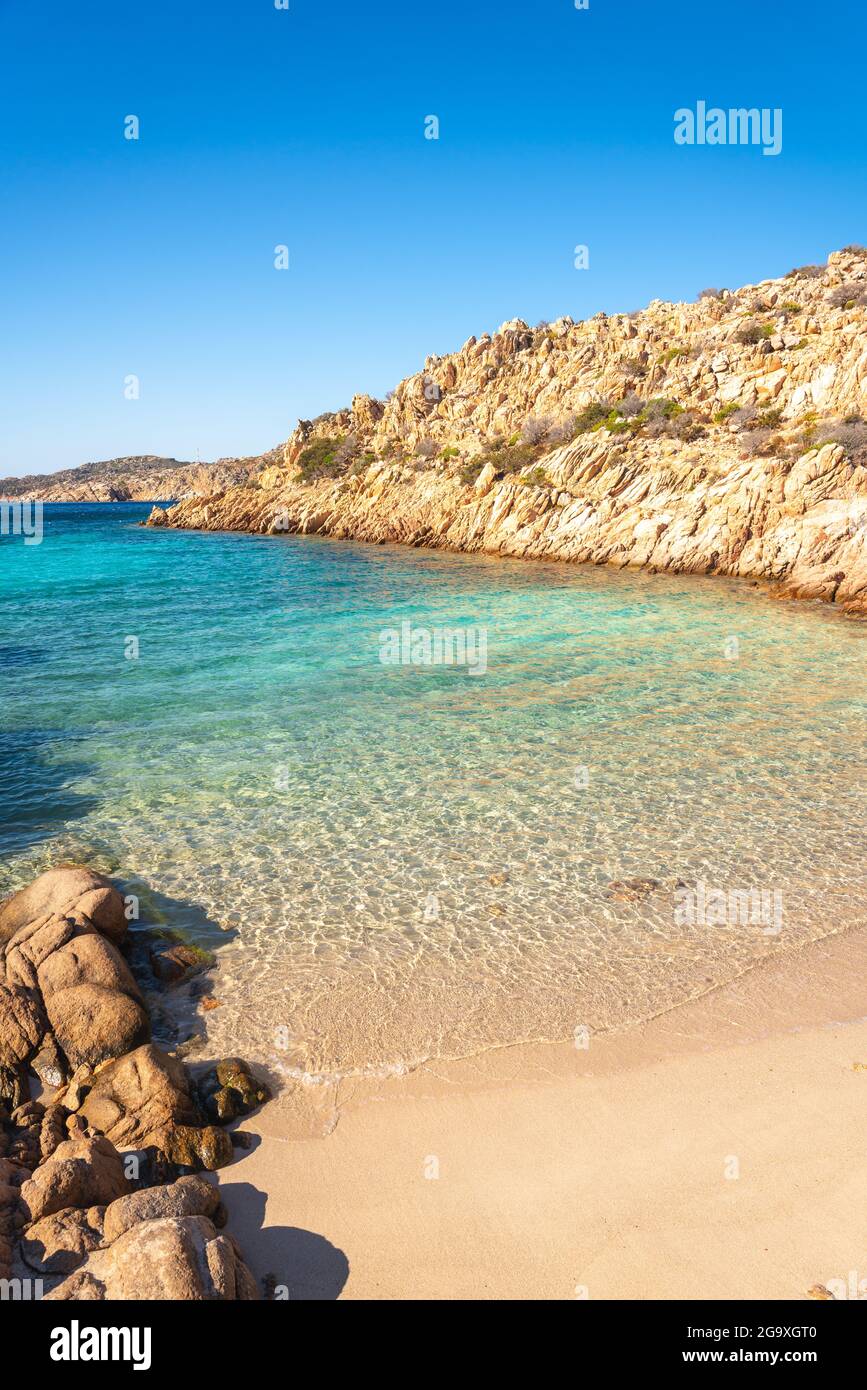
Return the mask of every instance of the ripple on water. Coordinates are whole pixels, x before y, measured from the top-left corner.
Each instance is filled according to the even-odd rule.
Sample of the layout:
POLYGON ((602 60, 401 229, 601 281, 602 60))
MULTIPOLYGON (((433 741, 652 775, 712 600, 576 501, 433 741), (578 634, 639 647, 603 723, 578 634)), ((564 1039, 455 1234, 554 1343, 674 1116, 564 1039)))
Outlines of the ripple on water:
POLYGON ((864 629, 812 605, 778 605, 737 583, 318 542, 137 531, 129 508, 54 520, 42 547, 5 551, 0 614, 20 639, 1 673, 7 749, 14 749, 16 802, 32 786, 40 826, 2 839, 4 883, 12 888, 58 857, 82 857, 136 877, 158 894, 174 924, 201 936, 203 922, 236 928, 221 943, 208 1034, 215 1051, 242 1052, 279 1073, 323 1077, 406 1067, 423 1058, 619 1025, 648 1016, 730 978, 765 954, 858 922, 864 895, 864 629), (461 668, 383 667, 378 658, 378 632, 407 619, 418 626, 484 625, 488 635, 488 673, 474 678, 461 668), (783 933, 768 936, 758 924, 679 924, 675 914, 677 883, 759 889, 782 894, 783 933), (611 895, 610 883, 653 879, 648 891, 611 895), (124 660, 124 639, 139 636, 139 660, 124 660))

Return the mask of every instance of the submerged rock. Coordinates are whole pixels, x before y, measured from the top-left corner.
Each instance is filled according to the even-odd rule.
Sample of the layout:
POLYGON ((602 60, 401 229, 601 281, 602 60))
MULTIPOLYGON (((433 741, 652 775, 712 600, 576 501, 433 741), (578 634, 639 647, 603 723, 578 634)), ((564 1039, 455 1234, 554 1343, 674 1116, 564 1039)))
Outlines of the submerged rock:
POLYGON ((149 950, 149 961, 152 970, 157 979, 164 983, 171 984, 178 983, 196 973, 213 966, 215 959, 212 954, 188 943, 168 940, 159 942, 149 950))
POLYGON ((652 878, 632 878, 634 879, 618 880, 612 881, 607 887, 605 896, 611 900, 629 902, 642 901, 651 895, 660 885, 660 881, 652 878))
POLYGON ((225 1123, 249 1113, 270 1098, 270 1091, 266 1085, 256 1080, 245 1063, 236 1057, 221 1061, 214 1069, 200 1078, 197 1084, 207 1114, 218 1123, 225 1123))

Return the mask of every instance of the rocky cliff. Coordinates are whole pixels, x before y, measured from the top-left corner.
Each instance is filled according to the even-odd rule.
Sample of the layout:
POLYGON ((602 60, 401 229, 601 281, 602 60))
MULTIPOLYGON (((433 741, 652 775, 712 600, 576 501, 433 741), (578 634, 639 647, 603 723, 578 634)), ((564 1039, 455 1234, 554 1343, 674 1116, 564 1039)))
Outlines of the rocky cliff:
POLYGON ((138 456, 91 463, 52 474, 0 479, 0 499, 52 502, 104 502, 173 500, 209 494, 215 490, 243 483, 263 464, 263 458, 235 460, 225 459, 212 464, 181 462, 174 459, 154 456, 138 456))
POLYGON ((645 310, 573 322, 569 317, 532 328, 518 319, 467 343, 457 353, 427 359, 423 370, 401 382, 386 401, 356 395, 350 408, 300 424, 285 445, 245 482, 152 514, 149 525, 265 532, 315 532, 336 537, 699 573, 715 572, 773 581, 779 594, 836 601, 850 614, 867 613, 867 425, 862 418, 867 390, 867 250, 853 246, 830 255, 826 266, 805 266, 739 290, 704 290, 695 303, 652 302, 645 310))

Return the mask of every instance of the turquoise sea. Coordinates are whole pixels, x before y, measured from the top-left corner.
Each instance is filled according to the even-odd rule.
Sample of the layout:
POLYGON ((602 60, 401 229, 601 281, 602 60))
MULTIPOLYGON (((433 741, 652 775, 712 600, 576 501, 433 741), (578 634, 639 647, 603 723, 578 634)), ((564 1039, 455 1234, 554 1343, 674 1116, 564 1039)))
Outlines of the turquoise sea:
POLYGON ((866 894, 865 627, 818 605, 775 603, 746 583, 329 542, 316 538, 177 533, 139 528, 148 505, 47 506, 42 544, 0 540, 0 894, 13 890, 52 863, 79 858, 115 873, 142 901, 144 917, 169 922, 218 952, 208 1041, 285 1073, 319 1077, 405 1068, 420 1059, 622 1025, 699 994, 763 956, 863 920, 866 894), (467 626, 486 634, 486 666, 382 664, 379 634, 408 622, 416 633, 467 626), (779 893, 782 930, 740 920, 683 922, 675 910, 676 885, 779 893))

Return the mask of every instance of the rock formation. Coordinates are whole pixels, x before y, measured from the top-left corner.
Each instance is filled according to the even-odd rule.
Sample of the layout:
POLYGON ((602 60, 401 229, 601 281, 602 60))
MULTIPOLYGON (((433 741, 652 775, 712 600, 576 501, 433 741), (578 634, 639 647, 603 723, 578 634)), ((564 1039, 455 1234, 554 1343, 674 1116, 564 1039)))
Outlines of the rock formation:
POLYGON ((174 459, 151 456, 138 456, 91 463, 50 474, 0 479, 0 500, 85 503, 172 500, 198 496, 245 481, 250 472, 263 464, 262 456, 249 459, 221 459, 212 464, 181 462, 174 459))
POLYGON ((654 301, 642 312, 595 316, 578 324, 567 318, 532 329, 518 319, 446 356, 428 358, 423 370, 401 382, 385 403, 357 395, 350 408, 298 426, 286 445, 246 482, 151 514, 150 526, 323 534, 334 537, 697 573, 720 573, 770 581, 780 595, 828 600, 854 615, 867 612, 867 423, 862 419, 867 388, 867 251, 854 246, 830 255, 826 266, 804 267, 735 291, 705 291, 695 304, 654 301))
POLYGON ((125 957, 127 926, 124 899, 110 880, 76 864, 49 871, 0 905, 0 1280, 38 1276, 53 1298, 251 1299, 261 1296, 233 1238, 216 1231, 225 1221, 217 1187, 194 1174, 230 1163, 234 1147, 222 1124, 252 1110, 269 1097, 239 1058, 221 1060, 195 1082, 179 1059, 154 1045, 144 998, 125 957), (34 1073, 46 1089, 41 1101, 29 1098, 34 1073))

